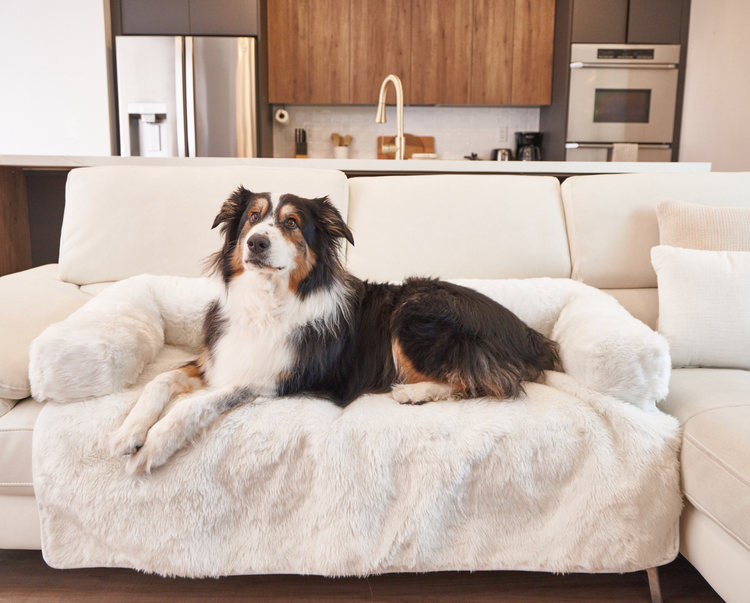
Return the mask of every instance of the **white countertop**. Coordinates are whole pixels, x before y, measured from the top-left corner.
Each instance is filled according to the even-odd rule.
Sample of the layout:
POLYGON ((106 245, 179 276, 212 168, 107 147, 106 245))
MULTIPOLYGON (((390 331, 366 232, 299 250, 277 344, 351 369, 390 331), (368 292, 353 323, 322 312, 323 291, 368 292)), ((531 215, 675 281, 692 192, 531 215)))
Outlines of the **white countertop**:
POLYGON ((10 166, 45 169, 65 169, 88 166, 125 165, 177 166, 182 165, 200 166, 241 165, 275 167, 286 167, 341 170, 349 174, 454 173, 525 174, 570 175, 582 174, 711 172, 711 163, 625 162, 554 162, 550 161, 530 162, 423 160, 331 159, 253 158, 159 158, 104 156, 90 156, 0 155, 0 166, 10 166))

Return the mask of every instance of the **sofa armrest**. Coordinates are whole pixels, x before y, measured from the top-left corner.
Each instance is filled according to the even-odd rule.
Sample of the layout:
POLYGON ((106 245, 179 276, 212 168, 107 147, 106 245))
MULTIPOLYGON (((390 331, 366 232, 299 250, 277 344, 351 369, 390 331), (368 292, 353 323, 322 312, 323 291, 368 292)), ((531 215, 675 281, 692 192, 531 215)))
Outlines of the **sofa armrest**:
POLYGON ((77 286, 60 280, 56 263, 0 277, 0 335, 2 343, 0 347, 0 396, 7 406, 30 395, 28 372, 30 343, 50 324, 63 320, 89 300, 91 296, 81 292, 77 286))

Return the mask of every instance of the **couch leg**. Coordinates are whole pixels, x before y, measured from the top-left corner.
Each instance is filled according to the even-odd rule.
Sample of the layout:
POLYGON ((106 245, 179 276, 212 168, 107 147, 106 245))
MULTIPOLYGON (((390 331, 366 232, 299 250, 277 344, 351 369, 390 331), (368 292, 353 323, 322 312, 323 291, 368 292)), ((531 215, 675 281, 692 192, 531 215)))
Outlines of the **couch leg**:
POLYGON ((654 567, 646 570, 647 572, 652 603, 663 603, 659 579, 658 568, 654 567))

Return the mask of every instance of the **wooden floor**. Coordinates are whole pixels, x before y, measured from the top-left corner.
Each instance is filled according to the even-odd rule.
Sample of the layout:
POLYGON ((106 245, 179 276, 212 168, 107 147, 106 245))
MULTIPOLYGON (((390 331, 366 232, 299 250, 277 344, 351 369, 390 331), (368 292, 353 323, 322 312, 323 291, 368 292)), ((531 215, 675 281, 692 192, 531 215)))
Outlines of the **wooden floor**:
MULTIPOLYGON (((646 573, 590 575, 573 574, 564 576, 540 573, 508 572, 393 574, 363 578, 334 579, 296 576, 243 576, 199 580, 163 578, 122 569, 54 570, 45 564, 39 551, 16 551, 0 550, 0 601, 32 603, 43 602, 151 603, 184 601, 253 602, 327 602, 376 601, 397 603, 486 602, 521 603, 648 603, 650 599, 646 573)), ((722 603, 720 599, 694 568, 681 556, 676 561, 659 569, 664 603, 722 603)))

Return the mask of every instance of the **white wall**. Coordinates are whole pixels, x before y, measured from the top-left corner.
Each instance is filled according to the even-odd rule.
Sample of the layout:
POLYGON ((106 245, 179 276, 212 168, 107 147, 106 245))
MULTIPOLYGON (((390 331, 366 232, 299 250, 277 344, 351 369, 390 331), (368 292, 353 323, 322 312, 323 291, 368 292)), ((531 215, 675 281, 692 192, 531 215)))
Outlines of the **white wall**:
POLYGON ((680 150, 680 161, 709 161, 713 163, 713 171, 750 171, 750 0, 692 0, 691 7, 684 103, 680 150))
POLYGON ((109 87, 107 68, 107 42, 109 27, 109 0, 0 0, 0 154, 87 155, 112 155, 109 87))

